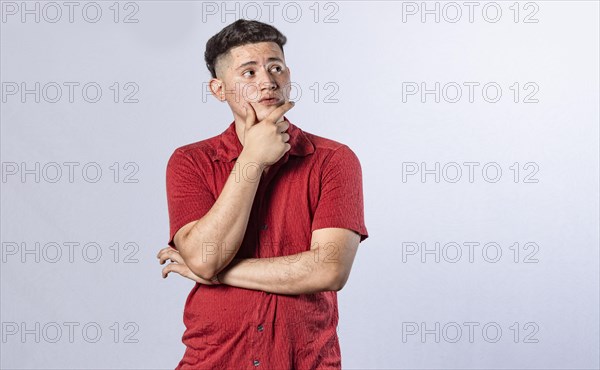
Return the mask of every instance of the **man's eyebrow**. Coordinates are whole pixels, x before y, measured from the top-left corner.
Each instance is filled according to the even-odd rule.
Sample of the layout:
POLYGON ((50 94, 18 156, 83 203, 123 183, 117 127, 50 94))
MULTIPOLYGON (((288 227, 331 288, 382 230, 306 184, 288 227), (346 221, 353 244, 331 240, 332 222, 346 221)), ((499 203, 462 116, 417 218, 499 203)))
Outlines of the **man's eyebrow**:
MULTIPOLYGON (((255 61, 248 61, 250 62, 246 62, 237 67, 236 70, 238 70, 250 65, 255 65, 258 63, 255 61)), ((284 63, 282 62, 284 61, 277 57, 271 57, 267 59, 267 62, 277 62, 284 63)))

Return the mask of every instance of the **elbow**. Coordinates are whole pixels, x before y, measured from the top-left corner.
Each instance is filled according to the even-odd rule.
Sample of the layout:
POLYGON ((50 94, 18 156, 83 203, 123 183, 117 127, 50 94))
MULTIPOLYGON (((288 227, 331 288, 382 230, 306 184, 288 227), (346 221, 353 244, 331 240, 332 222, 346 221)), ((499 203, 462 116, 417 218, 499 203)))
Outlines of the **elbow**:
POLYGON ((337 270, 334 270, 328 274, 326 279, 327 285, 326 290, 331 291, 340 291, 345 285, 347 281, 349 276, 349 272, 337 270))
POLYGON ((198 258, 194 258, 189 262, 188 267, 192 273, 201 278, 205 280, 211 280, 216 276, 218 272, 216 266, 212 266, 211 264, 206 262, 198 261, 198 258))
POLYGON ((205 280, 211 280, 218 272, 218 267, 215 263, 214 258, 217 254, 216 243, 200 243, 202 246, 199 251, 190 240, 190 232, 188 231, 180 236, 176 242, 179 246, 180 254, 183 258, 186 265, 193 274, 205 280))
POLYGON ((210 280, 218 273, 217 266, 214 266, 211 259, 207 259, 206 256, 202 253, 199 255, 190 255, 187 253, 184 257, 183 252, 184 248, 182 248, 182 252, 180 253, 184 260, 184 262, 192 273, 197 276, 205 280, 210 280))
POLYGON ((336 279, 334 282, 332 290, 338 292, 336 291, 341 291, 344 286, 345 286, 347 279, 336 279))

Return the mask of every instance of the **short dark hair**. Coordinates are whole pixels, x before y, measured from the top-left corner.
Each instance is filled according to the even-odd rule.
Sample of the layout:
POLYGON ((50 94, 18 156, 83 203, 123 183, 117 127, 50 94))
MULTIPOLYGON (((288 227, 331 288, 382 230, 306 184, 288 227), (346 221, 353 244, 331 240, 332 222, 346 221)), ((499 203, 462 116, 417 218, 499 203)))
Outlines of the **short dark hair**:
POLYGON ((263 42, 274 42, 278 44, 282 51, 287 39, 282 33, 273 26, 258 21, 250 20, 240 19, 227 26, 208 40, 204 56, 207 67, 213 78, 216 78, 215 64, 218 58, 222 55, 226 53, 232 48, 247 44, 263 42))

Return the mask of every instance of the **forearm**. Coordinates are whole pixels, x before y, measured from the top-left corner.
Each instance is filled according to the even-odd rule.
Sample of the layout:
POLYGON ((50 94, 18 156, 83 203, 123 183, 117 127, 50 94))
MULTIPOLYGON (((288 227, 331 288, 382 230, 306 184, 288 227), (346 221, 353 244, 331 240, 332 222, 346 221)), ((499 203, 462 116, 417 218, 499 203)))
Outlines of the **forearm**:
POLYGON ((316 249, 287 256, 267 258, 234 259, 228 267, 218 275, 221 283, 237 287, 268 292, 272 293, 293 295, 314 293, 324 291, 338 290, 337 285, 338 281, 335 262, 324 257, 323 250, 316 249))
POLYGON ((206 279, 210 278, 229 264, 239 249, 245 234, 254 199, 263 170, 264 169, 246 158, 243 152, 238 158, 217 200, 208 213, 194 224, 182 238, 179 248, 186 263, 195 274, 206 279))

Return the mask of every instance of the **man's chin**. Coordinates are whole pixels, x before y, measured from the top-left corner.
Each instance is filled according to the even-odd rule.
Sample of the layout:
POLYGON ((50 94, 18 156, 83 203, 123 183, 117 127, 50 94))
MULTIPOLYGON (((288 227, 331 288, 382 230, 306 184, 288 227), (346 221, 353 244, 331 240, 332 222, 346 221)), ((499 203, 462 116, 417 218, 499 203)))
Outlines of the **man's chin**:
POLYGON ((260 107, 258 112, 257 110, 257 117, 258 121, 262 121, 263 120, 267 117, 276 109, 280 106, 284 104, 283 102, 277 105, 265 106, 259 105, 260 107))

